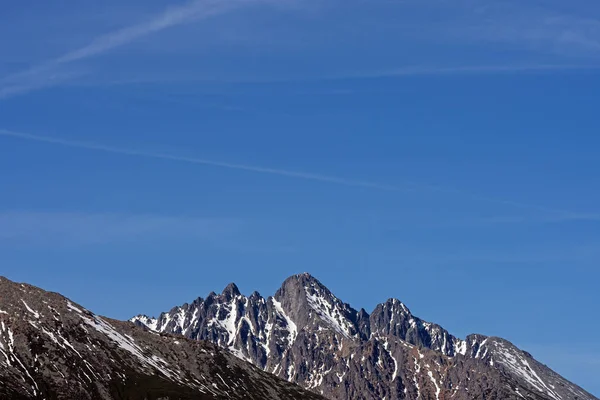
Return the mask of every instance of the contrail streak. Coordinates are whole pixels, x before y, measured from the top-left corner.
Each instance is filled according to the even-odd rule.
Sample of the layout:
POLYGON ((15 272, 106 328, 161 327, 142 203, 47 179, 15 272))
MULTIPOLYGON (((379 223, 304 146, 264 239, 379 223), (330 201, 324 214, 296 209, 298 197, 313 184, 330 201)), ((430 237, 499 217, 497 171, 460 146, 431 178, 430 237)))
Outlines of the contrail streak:
POLYGON ((287 177, 332 183, 349 186, 361 187, 392 191, 407 191, 407 189, 396 186, 356 180, 352 180, 331 176, 315 174, 272 168, 233 163, 223 162, 200 158, 179 156, 170 154, 162 153, 149 152, 132 149, 127 149, 86 142, 75 141, 17 132, 0 129, 0 135, 7 136, 33 141, 42 142, 71 147, 134 156, 167 160, 232 169, 265 174, 278 175, 287 177))
POLYGON ((397 76, 438 75, 480 74, 522 72, 551 71, 589 70, 595 70, 600 69, 600 64, 594 64, 584 65, 582 64, 533 64, 529 65, 471 65, 451 67, 422 67, 416 66, 400 68, 372 74, 373 77, 397 76))
POLYGON ((367 181, 349 179, 333 176, 293 171, 282 169, 218 161, 201 158, 180 156, 176 155, 115 147, 94 143, 77 141, 31 134, 0 129, 0 135, 25 140, 52 144, 75 148, 140 157, 166 160, 238 170, 322 182, 354 187, 368 188, 385 191, 406 192, 417 190, 424 190, 434 192, 440 192, 458 195, 475 200, 493 203, 554 214, 559 220, 598 220, 598 213, 589 214, 553 208, 471 193, 461 190, 405 181, 403 186, 385 184, 367 181))
MULTIPOLYGON (((183 24, 224 13, 236 8, 254 2, 267 1, 269 0, 230 0, 226 1, 214 0, 194 0, 182 5, 168 8, 160 14, 149 20, 120 29, 97 37, 85 46, 79 48, 25 70, 0 79, 0 99, 42 88, 58 84, 61 80, 51 78, 57 74, 57 68, 63 65, 100 55, 114 49, 128 44, 146 36, 183 24)), ((59 73, 65 79, 66 73, 59 73)))

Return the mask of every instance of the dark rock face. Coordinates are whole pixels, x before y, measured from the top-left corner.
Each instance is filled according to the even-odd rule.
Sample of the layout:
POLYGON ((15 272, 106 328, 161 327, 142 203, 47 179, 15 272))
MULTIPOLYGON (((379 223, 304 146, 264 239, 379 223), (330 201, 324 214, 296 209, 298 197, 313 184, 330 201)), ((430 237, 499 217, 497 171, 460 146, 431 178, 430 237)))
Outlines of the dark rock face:
MULTIPOLYGON (((49 293, 29 285, 18 284, 0 277, 0 399, 126 399, 130 400, 279 399, 323 399, 317 395, 265 372, 243 361, 213 343, 191 340, 178 336, 156 333, 136 326, 129 322, 123 322, 97 316, 56 293, 49 293)), ((222 297, 232 299, 240 295, 233 286, 222 297)), ((195 310, 201 303, 185 305, 185 310, 195 310)), ((213 338, 217 340, 223 336, 215 332, 213 338)))
POLYGON ((541 400, 598 399, 569 382, 505 340, 473 334, 464 340, 454 337, 440 326, 414 317, 406 306, 394 298, 380 304, 370 315, 364 310, 357 311, 337 298, 318 280, 306 273, 289 277, 273 297, 264 298, 256 292, 245 298, 232 283, 219 295, 212 293, 205 299, 199 298, 189 305, 185 304, 155 318, 136 316, 132 321, 153 331, 180 334, 190 339, 210 341, 264 370, 331 399, 459 399, 537 399, 541 400))

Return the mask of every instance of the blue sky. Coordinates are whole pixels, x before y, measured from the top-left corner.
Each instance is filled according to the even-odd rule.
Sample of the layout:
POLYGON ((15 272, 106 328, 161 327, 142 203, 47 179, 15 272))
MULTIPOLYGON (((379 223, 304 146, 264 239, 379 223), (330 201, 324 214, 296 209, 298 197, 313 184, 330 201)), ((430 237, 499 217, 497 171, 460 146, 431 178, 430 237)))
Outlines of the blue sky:
POLYGON ((505 337, 596 395, 600 394, 599 292, 600 216, 598 105, 600 98, 600 5, 593 1, 472 1, 252 0, 169 2, 152 0, 121 2, 13 2, 2 5, 0 29, 0 273, 13 280, 26 281, 62 293, 100 313, 122 319, 138 313, 154 314, 235 282, 247 293, 272 294, 289 274, 310 271, 345 301, 368 310, 389 297, 401 298, 417 316, 437 322, 461 337, 474 332, 505 337))

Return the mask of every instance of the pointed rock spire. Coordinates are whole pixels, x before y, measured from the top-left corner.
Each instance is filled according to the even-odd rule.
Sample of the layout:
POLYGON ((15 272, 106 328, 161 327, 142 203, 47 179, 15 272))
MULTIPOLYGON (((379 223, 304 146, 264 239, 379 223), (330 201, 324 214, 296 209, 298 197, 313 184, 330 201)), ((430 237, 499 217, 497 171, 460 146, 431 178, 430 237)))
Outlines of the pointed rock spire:
POLYGON ((292 276, 285 280, 281 287, 274 296, 276 300, 280 302, 283 309, 292 319, 300 329, 309 324, 318 326, 338 332, 347 337, 355 336, 358 332, 357 321, 357 311, 337 298, 332 292, 317 279, 308 273, 300 273, 292 276))
POLYGON ((222 293, 227 299, 231 299, 237 296, 241 295, 240 291, 235 283, 229 283, 224 289, 222 293))

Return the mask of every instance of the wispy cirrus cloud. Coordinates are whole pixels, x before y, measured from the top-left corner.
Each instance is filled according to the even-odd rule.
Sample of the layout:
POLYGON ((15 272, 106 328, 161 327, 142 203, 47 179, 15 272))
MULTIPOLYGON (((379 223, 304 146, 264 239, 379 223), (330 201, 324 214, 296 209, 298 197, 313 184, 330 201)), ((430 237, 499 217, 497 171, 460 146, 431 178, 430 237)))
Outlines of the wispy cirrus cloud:
POLYGON ((524 64, 502 65, 474 65, 452 66, 408 66, 392 69, 370 72, 362 74, 358 73, 345 76, 341 76, 338 78, 367 78, 388 77, 440 75, 492 74, 538 72, 575 71, 596 70, 600 69, 600 62, 597 64, 524 64))
MULTIPOLYGON (((196 157, 188 157, 165 153, 153 152, 109 146, 102 144, 78 141, 11 131, 0 128, 0 136, 4 136, 19 139, 87 150, 98 151, 128 156, 149 158, 242 171, 325 183, 337 185, 393 192, 425 191, 459 196, 472 201, 485 202, 545 214, 534 216, 533 220, 540 222, 557 222, 586 220, 591 221, 597 221, 600 214, 558 209, 537 204, 531 204, 492 196, 488 196, 457 189, 404 180, 402 184, 390 184, 372 181, 359 180, 317 173, 309 173, 276 168, 227 162, 196 157)), ((510 217, 510 221, 500 219, 496 221, 490 220, 485 223, 505 222, 520 222, 518 217, 510 217)), ((524 217, 521 222, 532 221, 531 216, 524 217)))
MULTIPOLYGON (((385 77, 431 75, 486 74, 562 71, 569 70, 600 69, 600 17, 583 6, 580 12, 565 13, 561 4, 548 2, 542 6, 509 0, 501 3, 460 0, 450 5, 444 1, 433 2, 427 14, 417 13, 419 24, 407 17, 407 11, 423 8, 418 1, 391 2, 379 0, 367 3, 350 1, 348 8, 360 12, 349 12, 340 17, 337 10, 344 5, 333 0, 311 5, 315 14, 321 14, 316 31, 331 34, 333 43, 339 43, 342 49, 348 35, 356 31, 356 23, 361 21, 360 30, 370 43, 396 45, 398 54, 403 54, 403 43, 420 43, 424 53, 439 53, 428 51, 441 43, 447 48, 455 49, 456 56, 422 57, 421 51, 393 58, 398 68, 378 70, 376 64, 348 72, 349 65, 361 63, 331 64, 329 71, 307 69, 295 72, 276 70, 256 76, 244 72, 217 74, 194 68, 177 67, 177 73, 159 68, 153 69, 147 64, 142 68, 133 67, 125 72, 85 70, 78 62, 102 55, 151 35, 176 27, 230 12, 252 4, 265 4, 278 5, 288 1, 262 0, 194 0, 182 5, 172 7, 142 22, 136 22, 121 29, 98 36, 86 45, 7 77, 0 79, 0 99, 6 98, 48 87, 69 83, 104 85, 108 83, 144 83, 221 81, 230 82, 246 81, 257 82, 287 81, 309 76, 321 79, 385 77), (506 51, 518 51, 521 56, 496 57, 506 51), (331 18, 338 18, 343 28, 329 24, 331 18), (379 17, 365 20, 363 11, 379 17), (478 50, 473 52, 472 45, 476 45, 478 50)), ((267 38, 275 37, 281 41, 273 55, 282 50, 286 55, 289 48, 305 52, 307 60, 311 58, 312 48, 319 49, 322 43, 321 36, 308 34, 298 39, 297 31, 305 31, 306 25, 293 25, 316 22, 301 19, 290 21, 290 28, 266 27, 251 24, 233 29, 225 28, 211 36, 206 43, 217 44, 221 31, 234 32, 244 41, 254 31, 267 31, 256 39, 258 43, 243 44, 246 48, 255 45, 258 52, 267 38), (300 41, 302 45, 286 46, 286 41, 300 41)), ((190 39, 180 38, 157 45, 164 51, 190 39)), ((203 44, 192 41, 195 46, 185 47, 184 53, 193 53, 203 44)))
POLYGON ((535 218, 520 216, 502 216, 478 219, 475 223, 482 224, 505 224, 518 223, 531 222, 553 224, 551 223, 572 222, 581 221, 596 222, 600 222, 600 213, 574 213, 562 214, 548 214, 539 216, 535 218))
POLYGON ((362 181, 320 174, 309 173, 294 171, 283 169, 233 163, 213 160, 195 157, 187 157, 164 153, 150 152, 134 149, 128 149, 92 143, 75 141, 16 132, 0 129, 0 136, 9 136, 25 140, 49 143, 69 147, 99 151, 123 155, 158 159, 224 168, 251 172, 263 174, 276 175, 292 178, 309 180, 348 186, 360 187, 392 191, 403 191, 410 190, 410 188, 367 181, 362 181))
POLYGON ((227 12, 247 4, 267 0, 230 0, 226 1, 212 0, 194 0, 183 5, 168 8, 162 13, 146 21, 128 26, 116 31, 99 36, 83 47, 70 51, 54 59, 43 62, 28 69, 11 75, 0 80, 0 99, 5 98, 50 86, 66 81, 73 73, 62 69, 68 64, 103 54, 152 34, 174 27, 227 12))
POLYGON ((592 8, 571 9, 569 14, 559 7, 529 6, 520 2, 507 2, 487 6, 483 23, 477 24, 464 32, 479 33, 479 39, 495 42, 503 42, 511 44, 516 47, 523 47, 546 53, 557 54, 563 56, 573 56, 598 58, 600 50, 600 17, 598 12, 594 13, 592 8))
POLYGON ((206 218, 144 214, 101 213, 93 212, 25 211, 18 210, 0 212, 0 243, 22 243, 38 245, 65 246, 72 246, 102 244, 117 242, 129 242, 138 240, 180 238, 204 239, 209 240, 226 237, 239 231, 243 224, 241 220, 222 218, 206 218))
MULTIPOLYGON (((268 84, 275 83, 308 82, 339 81, 376 78, 382 78, 432 76, 487 75, 515 74, 526 73, 547 73, 589 71, 600 70, 600 59, 597 63, 579 64, 558 63, 552 64, 531 63, 527 64, 516 63, 512 64, 468 65, 409 65, 388 69, 345 72, 333 73, 300 78, 281 77, 277 78, 267 78, 241 79, 237 77, 229 79, 213 79, 209 81, 227 84, 268 84)), ((139 76, 129 79, 109 81, 87 82, 81 84, 81 86, 91 86, 114 85, 180 83, 184 82, 193 83, 208 83, 204 77, 185 75, 152 76, 148 77, 139 76)), ((321 92, 327 94, 351 94, 356 92, 349 89, 335 89, 321 92)), ((163 97, 160 101, 166 101, 163 97)), ((316 92, 310 91, 311 95, 316 92)))

